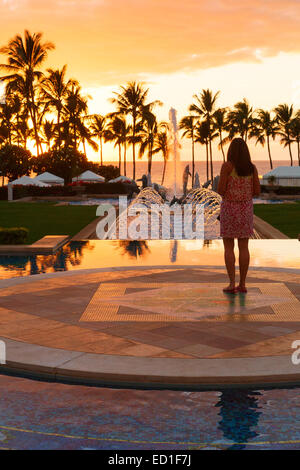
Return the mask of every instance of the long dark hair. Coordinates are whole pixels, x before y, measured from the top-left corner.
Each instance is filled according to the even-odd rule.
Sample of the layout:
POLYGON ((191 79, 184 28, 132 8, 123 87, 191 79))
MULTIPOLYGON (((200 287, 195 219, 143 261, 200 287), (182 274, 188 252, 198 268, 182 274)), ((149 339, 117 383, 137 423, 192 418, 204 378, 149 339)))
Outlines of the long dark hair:
POLYGON ((231 162, 235 169, 237 174, 240 176, 248 176, 253 174, 254 170, 253 163, 252 165, 250 153, 247 145, 245 141, 241 138, 236 138, 232 140, 232 141, 229 147, 227 155, 227 161, 231 162))

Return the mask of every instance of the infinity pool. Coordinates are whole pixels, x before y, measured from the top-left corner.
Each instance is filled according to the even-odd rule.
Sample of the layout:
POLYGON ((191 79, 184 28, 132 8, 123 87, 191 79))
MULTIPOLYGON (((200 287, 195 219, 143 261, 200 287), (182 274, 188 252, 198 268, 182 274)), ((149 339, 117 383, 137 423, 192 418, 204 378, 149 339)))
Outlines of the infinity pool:
MULTIPOLYGON (((0 279, 18 276, 25 276, 51 272, 98 268, 121 267, 184 265, 224 266, 222 240, 203 241, 199 240, 190 240, 125 241, 97 240, 93 241, 72 242, 59 251, 55 255, 45 256, 0 256, 0 279)), ((300 242, 296 240, 250 240, 251 260, 252 267, 265 267, 278 269, 285 268, 300 269, 300 242)))
MULTIPOLYGON (((33 449, 225 449, 300 449, 300 388, 264 390, 231 389, 206 392, 186 392, 163 390, 120 390, 38 382, 0 375, 0 448, 33 449)), ((107 267, 188 265, 223 266, 222 240, 206 241, 190 241, 93 241, 71 242, 53 256, 0 256, 0 279, 43 273, 107 267)), ((300 269, 300 242, 296 240, 251 240, 252 266, 276 269, 300 269)))

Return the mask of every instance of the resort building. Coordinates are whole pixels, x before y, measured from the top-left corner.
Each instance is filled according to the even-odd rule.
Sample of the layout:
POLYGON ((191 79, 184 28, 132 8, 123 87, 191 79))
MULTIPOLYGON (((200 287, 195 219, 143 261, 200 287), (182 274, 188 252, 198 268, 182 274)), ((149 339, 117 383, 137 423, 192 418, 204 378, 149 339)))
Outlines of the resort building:
POLYGON ((263 175, 261 182, 264 185, 268 185, 270 184, 284 186, 300 186, 300 166, 295 167, 289 166, 280 166, 263 175))

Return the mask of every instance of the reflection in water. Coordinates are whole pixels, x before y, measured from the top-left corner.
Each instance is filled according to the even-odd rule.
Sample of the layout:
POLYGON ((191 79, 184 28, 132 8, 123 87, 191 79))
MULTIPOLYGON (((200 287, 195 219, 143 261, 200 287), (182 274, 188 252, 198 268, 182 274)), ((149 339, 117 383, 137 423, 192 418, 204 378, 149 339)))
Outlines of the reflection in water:
POLYGON ((224 437, 235 442, 229 449, 243 449, 248 441, 258 436, 257 432, 252 429, 257 426, 261 412, 257 410, 260 408, 256 397, 261 396, 261 392, 247 390, 235 389, 222 390, 218 403, 215 406, 220 408, 219 416, 221 417, 218 427, 223 433, 224 437))
POLYGON ((178 246, 178 242, 179 241, 175 240, 171 242, 170 255, 170 261, 171 263, 175 263, 177 260, 178 246))
POLYGON ((122 255, 126 254, 127 255, 131 258, 142 258, 149 252, 150 252, 147 241, 134 240, 128 241, 130 240, 126 240, 122 241, 118 241, 116 245, 118 249, 121 249, 122 255))
MULTIPOLYGON (((191 265, 224 266, 224 259, 222 242, 217 240, 206 240, 202 241, 196 240, 175 240, 163 241, 159 240, 135 241, 123 241, 119 244, 117 240, 92 241, 72 242, 53 255, 23 256, 0 255, 0 279, 50 272, 83 269, 122 267, 129 266, 134 260, 134 266, 177 265, 191 265), (124 247, 120 250, 115 248, 120 245, 124 247)), ((251 262, 252 267, 259 266, 259 267, 300 268, 300 258, 294 255, 299 249, 299 240, 250 240, 251 262)), ((246 298, 241 296, 235 300, 240 302, 241 307, 246 298)), ((244 322, 246 315, 241 315, 244 322)))
POLYGON ((36 255, 20 256, 0 256, 0 266, 4 271, 4 276, 1 273, 1 277, 5 277, 5 271, 16 276, 32 275, 50 272, 63 271, 69 270, 71 266, 79 266, 81 263, 86 250, 93 250, 94 246, 87 241, 85 242, 72 242, 65 246, 54 255, 42 255, 34 256, 36 255))
MULTIPOLYGON (((227 294, 226 293, 226 297, 228 301, 228 306, 227 315, 239 314, 240 315, 246 312, 246 296, 242 294, 237 295, 227 294), (239 307, 237 310, 237 306, 239 307)), ((231 316, 229 319, 232 320, 231 316)))

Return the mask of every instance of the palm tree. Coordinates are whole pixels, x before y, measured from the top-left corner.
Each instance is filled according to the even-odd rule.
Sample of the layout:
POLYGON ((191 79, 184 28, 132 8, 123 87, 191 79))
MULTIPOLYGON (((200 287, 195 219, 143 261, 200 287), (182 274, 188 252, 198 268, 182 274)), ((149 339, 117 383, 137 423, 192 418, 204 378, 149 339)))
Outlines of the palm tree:
POLYGON ((51 141, 54 139, 55 135, 55 126, 53 122, 54 121, 51 121, 45 120, 42 125, 41 127, 42 133, 42 141, 47 144, 47 151, 50 151, 51 145, 51 141))
POLYGON ((115 142, 115 147, 117 146, 119 150, 119 169, 121 172, 122 150, 122 145, 124 149, 124 174, 126 177, 126 154, 127 144, 131 130, 130 126, 127 125, 126 118, 122 115, 116 113, 112 113, 110 121, 108 123, 104 133, 104 142, 115 142))
POLYGON ((223 157, 223 161, 225 162, 225 155, 223 147, 223 134, 222 134, 226 129, 227 131, 227 123, 226 119, 227 109, 225 108, 219 108, 214 112, 213 117, 213 121, 214 127, 218 133, 219 137, 219 144, 218 146, 222 153, 223 157))
POLYGON ((98 145, 93 139, 93 134, 85 123, 85 121, 86 121, 90 120, 90 116, 83 116, 82 118, 78 118, 77 121, 77 130, 79 141, 82 142, 84 150, 84 154, 87 155, 86 147, 86 143, 91 146, 94 151, 97 152, 98 150, 98 145))
POLYGON ((157 120, 155 115, 150 111, 148 106, 144 106, 142 110, 142 118, 137 127, 139 131, 140 146, 139 155, 140 159, 144 154, 146 149, 148 149, 148 172, 151 176, 152 162, 153 148, 155 140, 158 130, 158 125, 157 120))
POLYGON ((206 146, 206 170, 207 182, 209 179, 209 130, 209 126, 207 121, 201 121, 196 128, 195 141, 201 144, 206 146))
POLYGON ((0 53, 7 55, 7 64, 0 64, 0 68, 10 73, 0 78, 0 80, 10 83, 14 81, 15 87, 21 87, 26 89, 26 95, 27 105, 33 125, 35 136, 37 151, 38 155, 41 148, 38 132, 37 121, 36 99, 34 83, 41 78, 42 73, 38 70, 47 57, 49 51, 54 49, 54 45, 49 42, 42 43, 42 33, 36 33, 32 34, 26 30, 24 34, 24 40, 19 34, 10 40, 7 46, 0 48, 0 53))
POLYGON ((13 136, 12 134, 15 126, 13 121, 16 116, 20 111, 21 107, 21 103, 17 95, 7 95, 5 102, 0 104, 0 116, 1 124, 2 128, 6 128, 8 144, 12 144, 12 140, 13 136))
POLYGON ((257 118, 254 118, 253 121, 252 126, 249 133, 249 138, 256 138, 256 146, 259 142, 263 147, 267 143, 268 154, 270 163, 270 168, 273 169, 273 164, 271 155, 270 144, 270 136, 274 141, 279 129, 279 127, 277 123, 276 118, 272 118, 270 112, 262 109, 257 110, 257 118))
POLYGON ((211 90, 207 89, 202 91, 200 95, 194 95, 195 103, 190 106, 189 111, 196 114, 200 117, 202 117, 206 120, 208 128, 208 140, 209 146, 210 164, 211 180, 213 181, 214 176, 213 171, 212 141, 213 137, 212 136, 213 132, 212 125, 212 117, 214 113, 217 99, 219 94, 219 90, 217 93, 213 94, 211 90))
POLYGON ((93 136, 97 136, 99 138, 100 156, 100 163, 102 167, 103 165, 103 139, 105 134, 106 128, 107 118, 104 116, 102 116, 99 114, 92 116, 92 123, 90 127, 93 136))
POLYGON ((136 161, 135 146, 137 142, 136 133, 136 129, 138 117, 140 116, 142 107, 145 103, 146 98, 149 90, 144 88, 142 83, 138 83, 134 81, 132 82, 128 82, 126 86, 121 86, 121 93, 114 93, 117 97, 110 100, 117 105, 118 112, 125 115, 130 115, 132 120, 132 136, 131 140, 133 151, 133 178, 135 181, 136 173, 136 161))
POLYGON ((293 116, 293 105, 290 106, 286 104, 279 104, 274 110, 276 114, 276 119, 280 127, 280 131, 278 133, 281 137, 281 143, 283 143, 285 147, 288 146, 291 163, 291 166, 293 166, 293 158, 291 148, 291 124, 293 116))
POLYGON ((195 134, 197 123, 200 117, 192 115, 187 115, 189 116, 184 116, 181 120, 179 124, 179 129, 183 130, 182 136, 192 140, 192 185, 194 184, 195 168, 195 134))
POLYGON ((68 91, 70 87, 73 82, 70 80, 66 81, 66 71, 67 67, 65 64, 61 70, 57 69, 58 70, 49 69, 47 70, 48 76, 42 78, 41 83, 41 99, 44 100, 47 110, 55 110, 57 114, 57 124, 58 136, 57 145, 60 150, 61 143, 61 115, 66 99, 68 95, 68 91))
POLYGON ((33 130, 29 127, 28 122, 28 115, 26 111, 25 111, 18 116, 16 126, 15 124, 16 135, 17 145, 21 144, 24 148, 25 149, 27 149, 27 145, 28 139, 32 137, 33 130))
POLYGON ((161 185, 165 184, 164 183, 166 168, 167 162, 169 158, 170 150, 170 144, 167 131, 165 130, 159 130, 156 136, 154 144, 154 147, 152 151, 152 154, 156 154, 161 152, 163 156, 164 162, 162 177, 161 185))
POLYGON ((247 142, 249 130, 250 130, 253 123, 253 109, 248 102, 245 97, 242 101, 239 102, 234 105, 234 109, 228 112, 227 117, 227 125, 229 133, 229 139, 231 140, 235 135, 239 135, 247 142))
POLYGON ((297 143, 298 159, 298 164, 300 167, 300 110, 298 110, 294 119, 292 119, 291 124, 291 136, 293 140, 293 141, 297 143))
POLYGON ((62 113, 64 120, 64 129, 65 147, 73 146, 77 149, 78 133, 78 128, 80 127, 82 118, 86 117, 88 108, 87 101, 87 97, 83 97, 81 94, 81 88, 76 80, 72 80, 70 87, 67 92, 67 95, 65 105, 62 111, 62 113))

